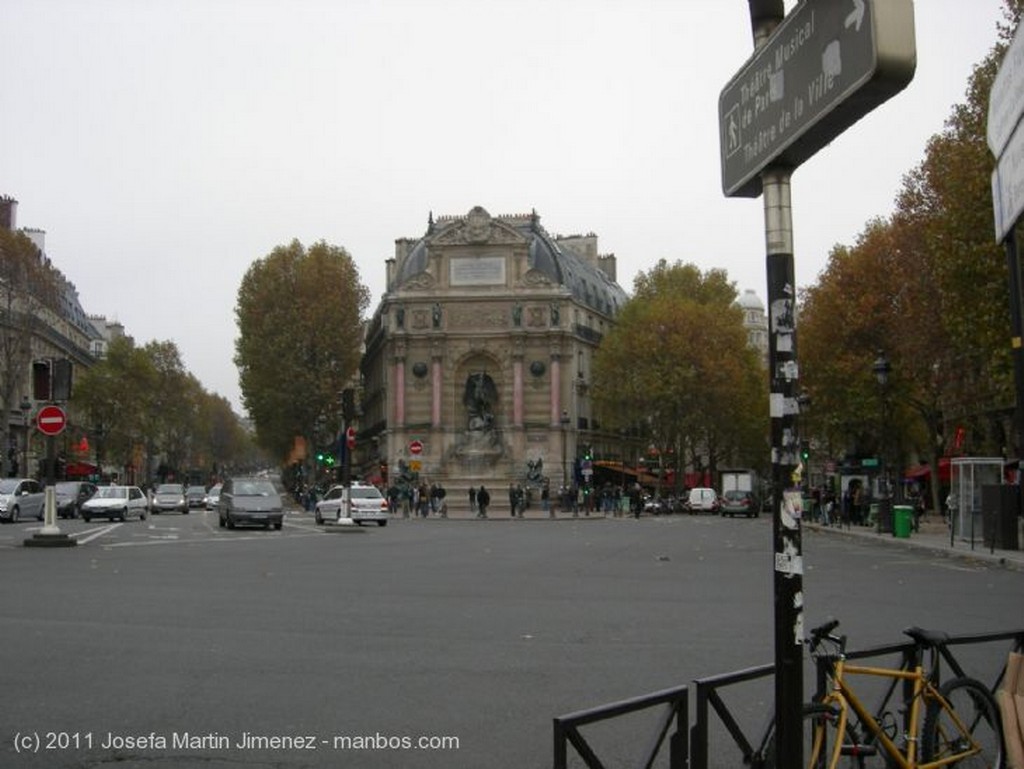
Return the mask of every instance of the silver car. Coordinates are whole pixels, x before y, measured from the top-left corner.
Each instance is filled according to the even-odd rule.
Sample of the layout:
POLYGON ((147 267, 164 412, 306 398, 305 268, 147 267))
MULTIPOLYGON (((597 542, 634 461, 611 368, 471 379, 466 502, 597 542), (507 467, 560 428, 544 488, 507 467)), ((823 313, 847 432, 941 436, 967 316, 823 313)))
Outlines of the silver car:
POLYGON ((22 518, 33 517, 40 521, 44 519, 45 505, 45 498, 44 487, 36 480, 30 479, 4 478, 0 480, 0 521, 9 522, 16 522, 22 518))
POLYGON ((224 482, 218 502, 218 512, 219 526, 234 529, 238 524, 259 525, 267 529, 271 526, 280 531, 283 525, 283 501, 273 482, 264 478, 256 477, 229 478, 224 482))
POLYGON ((185 494, 185 489, 182 484, 174 483, 165 483, 158 486, 154 492, 151 505, 153 514, 157 514, 167 511, 171 512, 178 511, 184 514, 189 514, 189 506, 185 494))

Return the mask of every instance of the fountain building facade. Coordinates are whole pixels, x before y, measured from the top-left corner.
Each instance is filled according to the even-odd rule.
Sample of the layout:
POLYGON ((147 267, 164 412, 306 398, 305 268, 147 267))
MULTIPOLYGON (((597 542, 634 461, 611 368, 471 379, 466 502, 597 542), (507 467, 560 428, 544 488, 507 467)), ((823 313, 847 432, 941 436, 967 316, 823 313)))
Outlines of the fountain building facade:
POLYGON ((387 261, 387 289, 368 326, 362 369, 360 433, 364 467, 378 465, 390 482, 412 476, 453 490, 483 484, 494 490, 510 483, 572 485, 581 449, 615 441, 616 435, 604 435, 594 419, 588 394, 591 358, 628 296, 616 282, 614 255, 599 255, 596 235, 552 236, 541 227, 538 214, 494 216, 477 206, 463 216, 429 217, 426 234, 417 239, 397 239, 394 258, 387 261))

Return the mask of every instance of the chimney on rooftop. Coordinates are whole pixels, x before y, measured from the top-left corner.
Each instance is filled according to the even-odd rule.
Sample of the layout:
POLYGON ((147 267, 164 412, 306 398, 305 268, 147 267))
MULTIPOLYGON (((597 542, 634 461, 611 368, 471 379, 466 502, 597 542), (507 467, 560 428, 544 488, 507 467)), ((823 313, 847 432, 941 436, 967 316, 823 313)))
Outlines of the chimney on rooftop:
POLYGON ((13 231, 16 226, 16 220, 17 200, 8 196, 0 196, 0 229, 13 231))

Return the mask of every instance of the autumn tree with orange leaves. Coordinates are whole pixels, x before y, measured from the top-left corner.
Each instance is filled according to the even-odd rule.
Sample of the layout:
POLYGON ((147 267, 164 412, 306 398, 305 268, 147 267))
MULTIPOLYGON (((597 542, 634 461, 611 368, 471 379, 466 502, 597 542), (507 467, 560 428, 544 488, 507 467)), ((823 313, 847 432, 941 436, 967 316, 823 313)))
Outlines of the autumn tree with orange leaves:
POLYGON ((665 470, 675 470, 679 479, 687 468, 714 474, 721 463, 761 468, 768 456, 767 374, 755 351, 748 346, 740 308, 734 303, 738 292, 721 269, 702 274, 694 265, 661 261, 655 268, 635 278, 634 295, 624 307, 595 356, 593 398, 595 411, 605 429, 634 431, 645 445, 654 448, 665 470))
MULTIPOLYGON (((1005 23, 998 28, 998 45, 972 72, 964 104, 955 105, 943 130, 929 141, 922 163, 905 175, 893 215, 869 222, 853 247, 836 246, 818 283, 803 292, 799 328, 802 383, 812 403, 800 426, 828 456, 879 454, 881 436, 889 435, 891 456, 901 458, 900 464, 923 460, 937 468, 940 456, 955 451, 983 456, 1019 452, 1011 426, 1015 401, 1009 342, 1010 338, 1008 273, 1004 252, 995 241, 990 178, 993 166, 985 135, 989 92, 1000 61, 1020 17, 1023 0, 1006 0, 1005 23), (880 350, 891 363, 890 382, 882 393, 871 368, 880 350), (889 425, 881 426, 881 397, 886 397, 889 425), (954 447, 954 434, 965 436, 962 444, 954 447)), ((933 483, 933 506, 938 504, 939 488, 933 483)))

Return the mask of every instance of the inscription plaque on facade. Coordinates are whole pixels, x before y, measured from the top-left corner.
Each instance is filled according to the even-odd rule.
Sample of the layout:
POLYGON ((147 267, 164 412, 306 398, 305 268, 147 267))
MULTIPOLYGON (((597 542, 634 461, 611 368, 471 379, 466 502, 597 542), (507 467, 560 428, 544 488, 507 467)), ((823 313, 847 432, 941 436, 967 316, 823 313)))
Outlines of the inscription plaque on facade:
POLYGON ((454 257, 450 259, 450 286, 495 285, 502 285, 506 282, 505 271, 505 258, 500 256, 485 256, 483 257, 454 257))

